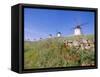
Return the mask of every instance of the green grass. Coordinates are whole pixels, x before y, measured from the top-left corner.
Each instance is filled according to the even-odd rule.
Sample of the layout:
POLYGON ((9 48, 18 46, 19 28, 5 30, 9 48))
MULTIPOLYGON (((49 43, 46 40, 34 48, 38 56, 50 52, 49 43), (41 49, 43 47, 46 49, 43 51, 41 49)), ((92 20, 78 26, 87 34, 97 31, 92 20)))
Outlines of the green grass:
POLYGON ((63 40, 67 39, 68 40, 75 40, 81 37, 81 38, 85 38, 91 40, 94 38, 93 35, 86 35, 88 36, 72 37, 74 36, 67 37, 55 38, 57 37, 49 39, 45 39, 38 41, 31 42, 25 41, 24 44, 25 42, 24 47, 24 69, 29 69, 42 68, 46 68, 61 67, 77 66, 90 66, 94 65, 94 61, 95 57, 94 58, 95 53, 94 52, 94 48, 92 48, 88 50, 85 50, 79 49, 77 52, 74 47, 70 48, 65 48, 63 42, 63 40))

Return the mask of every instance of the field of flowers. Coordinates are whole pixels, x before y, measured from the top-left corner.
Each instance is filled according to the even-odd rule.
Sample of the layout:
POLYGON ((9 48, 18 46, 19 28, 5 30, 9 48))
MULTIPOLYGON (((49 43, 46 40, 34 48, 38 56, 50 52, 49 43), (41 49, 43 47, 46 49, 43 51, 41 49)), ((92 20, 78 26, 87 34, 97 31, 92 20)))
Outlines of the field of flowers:
MULTIPOLYGON (((54 38, 40 39, 42 40, 34 41, 24 41, 24 69, 28 69, 43 68, 59 67, 63 67, 78 66, 91 66, 95 65, 95 60, 94 62, 95 57, 94 56, 95 54, 94 47, 91 47, 91 48, 87 50, 79 48, 78 51, 74 46, 70 47, 65 47, 64 44, 63 40, 77 40, 77 39, 81 37, 59 37, 60 38, 55 37, 54 38)), ((92 40, 94 37, 91 35, 87 35, 89 36, 83 36, 85 37, 82 36, 81 38, 92 40)))

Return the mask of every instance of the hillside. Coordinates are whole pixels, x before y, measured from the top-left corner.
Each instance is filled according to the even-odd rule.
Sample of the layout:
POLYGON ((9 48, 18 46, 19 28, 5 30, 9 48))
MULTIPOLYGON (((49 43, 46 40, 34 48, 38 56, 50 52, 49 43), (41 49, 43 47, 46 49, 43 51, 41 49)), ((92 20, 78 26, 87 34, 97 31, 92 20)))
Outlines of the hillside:
POLYGON ((94 48, 91 48, 87 50, 82 50, 80 47, 80 49, 76 51, 76 48, 74 47, 67 47, 67 49, 64 45, 63 39, 64 40, 77 40, 81 38, 87 39, 89 40, 93 40, 94 36, 93 38, 93 35, 87 35, 85 36, 81 36, 77 37, 73 36, 68 37, 64 37, 56 38, 58 37, 44 39, 37 41, 25 41, 24 48, 24 68, 27 69, 43 68, 58 67, 62 67, 77 66, 91 66, 95 65, 94 62, 94 48))

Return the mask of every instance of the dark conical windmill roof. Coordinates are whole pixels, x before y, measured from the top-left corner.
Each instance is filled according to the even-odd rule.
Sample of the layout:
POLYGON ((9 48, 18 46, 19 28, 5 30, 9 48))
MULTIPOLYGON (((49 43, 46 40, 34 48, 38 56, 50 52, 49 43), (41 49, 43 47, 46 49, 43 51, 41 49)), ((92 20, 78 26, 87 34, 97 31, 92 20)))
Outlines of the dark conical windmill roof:
POLYGON ((81 29, 80 25, 79 25, 74 28, 76 28, 81 29))
POLYGON ((57 34, 61 34, 61 32, 57 32, 57 34))

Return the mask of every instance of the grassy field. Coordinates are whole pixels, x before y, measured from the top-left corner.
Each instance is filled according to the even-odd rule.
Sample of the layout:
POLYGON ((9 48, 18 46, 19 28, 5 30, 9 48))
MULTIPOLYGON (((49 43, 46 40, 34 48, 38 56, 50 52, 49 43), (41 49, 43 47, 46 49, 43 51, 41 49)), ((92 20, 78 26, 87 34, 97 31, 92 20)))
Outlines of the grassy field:
POLYGON ((37 41, 25 41, 24 44, 24 69, 28 69, 43 68, 58 67, 62 67, 77 66, 91 66, 95 65, 94 62, 95 64, 94 59, 95 59, 94 54, 95 56, 94 48, 92 48, 88 50, 85 50, 79 49, 77 52, 74 47, 69 48, 65 48, 64 45, 63 40, 74 40, 79 38, 83 38, 91 40, 93 40, 94 36, 93 38, 93 35, 86 35, 88 36, 72 37, 74 36, 66 37, 54 38, 44 39, 37 41))

